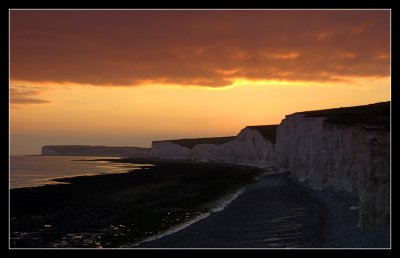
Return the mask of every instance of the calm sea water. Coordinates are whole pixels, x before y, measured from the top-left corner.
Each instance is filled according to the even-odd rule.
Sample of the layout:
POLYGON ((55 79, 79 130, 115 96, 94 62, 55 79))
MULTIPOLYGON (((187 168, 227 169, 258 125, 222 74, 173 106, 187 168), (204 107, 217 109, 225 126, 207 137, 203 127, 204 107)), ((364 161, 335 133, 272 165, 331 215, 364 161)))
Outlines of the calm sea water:
POLYGON ((149 164, 139 164, 119 163, 104 161, 89 161, 96 159, 120 159, 117 157, 100 157, 66 156, 10 156, 10 188, 15 188, 37 186, 48 184, 61 184, 58 182, 53 181, 50 179, 86 175, 106 174, 115 173, 122 173, 137 169, 140 169, 144 166, 152 166, 149 164))

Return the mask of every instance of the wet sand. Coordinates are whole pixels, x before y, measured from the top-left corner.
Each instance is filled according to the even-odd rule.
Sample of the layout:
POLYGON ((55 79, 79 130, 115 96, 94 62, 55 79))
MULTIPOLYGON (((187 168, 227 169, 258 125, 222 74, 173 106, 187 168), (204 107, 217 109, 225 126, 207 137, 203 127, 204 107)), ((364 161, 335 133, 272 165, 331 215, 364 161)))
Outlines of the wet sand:
MULTIPOLYGON (((153 161, 157 166, 145 170, 122 174, 92 176, 62 179, 70 184, 11 190, 11 243, 14 248, 62 247, 95 248, 100 247, 145 248, 375 248, 390 247, 390 229, 387 225, 363 231, 357 227, 358 215, 358 201, 356 196, 346 193, 333 193, 326 191, 314 191, 298 182, 290 175, 271 172, 254 183, 253 178, 260 175, 261 170, 247 167, 198 163, 153 161), (210 204, 214 207, 216 198, 241 187, 250 183, 238 197, 223 209, 215 209, 206 217, 175 233, 137 245, 131 244, 153 235, 156 230, 159 234, 174 227, 180 221, 186 221, 209 212, 210 204)), ((128 160, 118 162, 149 163, 149 160, 128 160)))
POLYGON ((362 248, 389 247, 389 226, 383 226, 364 231, 357 228, 358 212, 356 207, 358 202, 356 196, 346 193, 333 193, 326 191, 314 191, 296 182, 294 178, 280 175, 265 177, 255 184, 250 186, 235 200, 222 211, 213 213, 206 218, 176 233, 151 241, 131 246, 135 248, 362 248))
POLYGON ((313 246, 317 245, 321 234, 321 209, 317 199, 310 195, 299 185, 291 183, 287 177, 281 176, 272 177, 265 177, 255 184, 247 188, 245 192, 220 212, 213 213, 205 219, 198 222, 183 230, 171 235, 149 242, 142 243, 137 247, 170 248, 260 248, 313 246))
POLYGON ((215 164, 180 162, 140 159, 125 159, 112 162, 122 162, 140 164, 155 164, 142 169, 120 174, 107 174, 56 179, 64 184, 10 189, 10 247, 15 248, 116 248, 145 239, 153 234, 173 228, 178 224, 196 217, 208 212, 210 206, 221 198, 254 181, 254 178, 262 173, 262 169, 242 166, 235 166, 227 164, 215 164))
POLYGON ((318 197, 324 211, 323 229, 321 237, 321 248, 390 248, 390 225, 383 225, 363 230, 357 227, 358 219, 358 201, 357 196, 342 192, 316 191, 314 194, 318 197))

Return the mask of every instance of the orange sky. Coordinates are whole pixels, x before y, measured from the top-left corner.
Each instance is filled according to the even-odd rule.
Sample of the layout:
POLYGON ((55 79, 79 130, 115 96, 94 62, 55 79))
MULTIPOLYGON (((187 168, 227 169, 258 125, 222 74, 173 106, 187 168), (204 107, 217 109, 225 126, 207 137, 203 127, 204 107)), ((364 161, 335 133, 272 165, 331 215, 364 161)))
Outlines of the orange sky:
POLYGON ((10 75, 11 154, 38 154, 43 144, 73 144, 150 146, 152 140, 174 138, 236 135, 245 125, 277 124, 288 114, 298 111, 365 104, 390 100, 390 12, 386 10, 376 11, 276 11, 268 10, 246 11, 145 11, 141 10, 107 11, 29 11, 11 10, 10 15, 10 75))

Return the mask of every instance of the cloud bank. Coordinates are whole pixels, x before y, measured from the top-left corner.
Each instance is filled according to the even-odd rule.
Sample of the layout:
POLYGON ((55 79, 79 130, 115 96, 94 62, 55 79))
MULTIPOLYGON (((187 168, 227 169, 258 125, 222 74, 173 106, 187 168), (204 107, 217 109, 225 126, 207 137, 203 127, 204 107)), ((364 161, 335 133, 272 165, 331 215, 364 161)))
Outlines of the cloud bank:
MULTIPOLYGON (((70 82, 74 83, 110 86, 132 86, 150 83, 158 83, 215 87, 229 86, 238 78, 253 80, 315 81, 320 82, 339 81, 354 77, 384 77, 390 74, 390 12, 385 10, 377 11, 366 10, 354 11, 347 10, 337 11, 328 10, 320 11, 274 11, 268 10, 246 11, 150 11, 129 10, 123 11, 33 11, 12 10, 11 15, 10 53, 11 79, 16 80, 38 82, 70 82)), ((17 98, 13 101, 40 101, 27 98, 25 100, 17 98)))
POLYGON ((14 105, 17 104, 43 104, 50 103, 52 102, 44 99, 40 99, 37 95, 39 95, 44 91, 47 89, 44 87, 36 87, 20 85, 11 84, 10 87, 10 104, 14 105))

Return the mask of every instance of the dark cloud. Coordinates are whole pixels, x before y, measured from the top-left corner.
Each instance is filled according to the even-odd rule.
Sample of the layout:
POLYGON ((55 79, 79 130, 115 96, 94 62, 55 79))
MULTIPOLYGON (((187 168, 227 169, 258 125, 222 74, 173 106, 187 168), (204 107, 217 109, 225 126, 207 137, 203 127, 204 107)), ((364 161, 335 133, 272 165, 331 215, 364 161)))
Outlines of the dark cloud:
POLYGON ((30 98, 12 98, 11 101, 12 104, 40 104, 51 103, 50 101, 46 100, 30 98))
POLYGON ((13 104, 43 104, 50 103, 50 101, 38 98, 37 99, 37 95, 38 95, 47 89, 44 86, 43 88, 39 87, 29 87, 21 85, 11 85, 10 88, 10 103, 13 104))
POLYGON ((341 80, 345 77, 353 77, 388 76, 390 67, 390 12, 385 10, 377 11, 368 10, 352 11, 348 10, 338 11, 327 10, 323 11, 124 11, 26 11, 12 10, 11 15, 11 79, 17 80, 85 83, 99 85, 135 85, 150 81, 155 82, 218 87, 229 85, 236 78, 275 80, 330 81, 341 80))

